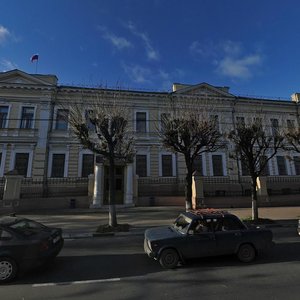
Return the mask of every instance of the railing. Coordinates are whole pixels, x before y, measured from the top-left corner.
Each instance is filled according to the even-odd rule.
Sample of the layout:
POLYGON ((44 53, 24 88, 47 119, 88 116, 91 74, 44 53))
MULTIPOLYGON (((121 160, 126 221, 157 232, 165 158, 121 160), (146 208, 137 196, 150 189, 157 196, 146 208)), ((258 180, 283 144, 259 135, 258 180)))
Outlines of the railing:
POLYGON ((28 198, 51 197, 80 196, 84 196, 88 194, 88 178, 74 177, 68 178, 47 178, 46 180, 38 179, 26 178, 22 179, 21 186, 21 198, 28 198))

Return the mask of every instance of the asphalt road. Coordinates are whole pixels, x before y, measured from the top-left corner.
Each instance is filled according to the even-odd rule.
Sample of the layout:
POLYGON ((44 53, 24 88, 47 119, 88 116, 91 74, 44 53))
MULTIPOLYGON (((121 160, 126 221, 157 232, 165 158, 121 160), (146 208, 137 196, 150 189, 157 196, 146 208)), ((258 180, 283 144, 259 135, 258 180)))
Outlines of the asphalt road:
POLYGON ((52 264, 26 274, 13 283, 0 286, 0 299, 6 300, 69 299, 75 300, 80 299, 88 300, 95 299, 126 299, 130 300, 151 299, 242 299, 299 299, 300 291, 299 279, 300 275, 300 238, 296 234, 296 229, 292 227, 273 228, 276 245, 269 255, 264 255, 251 264, 240 263, 234 256, 192 260, 186 265, 173 270, 163 270, 157 262, 147 257, 143 252, 143 237, 139 235, 121 236, 67 240, 64 249, 52 264))

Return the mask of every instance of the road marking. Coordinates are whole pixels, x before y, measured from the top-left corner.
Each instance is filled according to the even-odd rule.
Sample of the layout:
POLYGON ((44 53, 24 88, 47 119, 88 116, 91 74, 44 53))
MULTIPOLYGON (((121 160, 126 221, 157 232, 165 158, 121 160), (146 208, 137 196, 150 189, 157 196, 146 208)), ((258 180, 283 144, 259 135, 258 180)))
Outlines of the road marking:
POLYGON ((121 281, 121 278, 111 278, 109 279, 104 279, 90 280, 76 281, 64 282, 50 283, 34 284, 31 286, 35 288, 38 287, 46 287, 53 286, 68 285, 85 284, 102 283, 110 282, 114 282, 121 281))

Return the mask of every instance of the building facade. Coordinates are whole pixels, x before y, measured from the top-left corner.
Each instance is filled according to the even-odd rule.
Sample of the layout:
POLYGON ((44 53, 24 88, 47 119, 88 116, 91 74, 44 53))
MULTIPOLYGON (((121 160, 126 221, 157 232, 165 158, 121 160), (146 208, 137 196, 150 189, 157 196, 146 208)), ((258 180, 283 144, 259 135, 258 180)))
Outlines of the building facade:
MULTIPOLYGON (((269 134, 273 134, 275 130, 299 126, 298 94, 293 95, 291 101, 284 101, 239 97, 230 93, 228 87, 217 87, 204 83, 193 85, 174 84, 172 93, 88 88, 59 85, 57 77, 53 75, 28 74, 19 70, 0 73, 0 178, 11 170, 17 170, 24 178, 46 182, 56 178, 75 179, 85 178, 94 173, 96 167, 98 186, 96 204, 101 206, 107 204, 108 182, 108 168, 101 160, 97 161, 93 153, 83 148, 72 133, 64 117, 70 105, 77 103, 93 104, 100 99, 113 99, 130 110, 130 127, 135 137, 136 156, 132 164, 118 165, 116 169, 116 186, 118 204, 129 204, 162 196, 182 196, 184 192, 185 162, 180 155, 168 151, 162 146, 157 132, 160 128, 162 118, 168 114, 170 97, 180 102, 192 103, 196 100, 210 112, 211 117, 217 121, 219 132, 224 133, 232 129, 240 122, 249 122, 259 117, 269 134)), ((248 194, 250 189, 250 180, 242 162, 238 162, 231 157, 233 146, 228 144, 226 148, 214 153, 204 153, 197 160, 197 169, 204 178, 204 194, 208 196, 248 194)), ((269 163, 265 173, 268 177, 269 193, 299 192, 300 172, 300 154, 290 151, 280 151, 269 163)))

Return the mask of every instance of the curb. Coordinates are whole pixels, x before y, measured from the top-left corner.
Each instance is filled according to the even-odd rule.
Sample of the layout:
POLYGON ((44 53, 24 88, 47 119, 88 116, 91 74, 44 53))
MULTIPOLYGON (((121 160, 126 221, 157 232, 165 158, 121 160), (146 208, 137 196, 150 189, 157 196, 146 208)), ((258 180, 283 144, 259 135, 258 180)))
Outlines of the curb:
POLYGON ((116 232, 98 233, 91 232, 73 233, 65 233, 64 232, 63 237, 65 240, 72 239, 76 239, 95 238, 105 237, 118 236, 140 236, 144 235, 144 229, 143 231, 135 232, 116 232))

